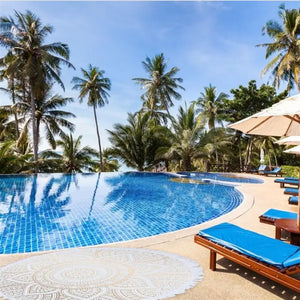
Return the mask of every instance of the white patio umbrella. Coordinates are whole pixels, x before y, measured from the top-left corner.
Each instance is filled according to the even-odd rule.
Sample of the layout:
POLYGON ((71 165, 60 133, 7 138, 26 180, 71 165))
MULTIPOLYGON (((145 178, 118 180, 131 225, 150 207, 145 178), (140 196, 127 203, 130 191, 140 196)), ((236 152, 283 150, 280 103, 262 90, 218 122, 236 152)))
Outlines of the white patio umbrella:
MULTIPOLYGON (((251 116, 228 126, 230 128, 238 130, 246 134, 260 135, 265 136, 300 136, 300 94, 284 99, 268 108, 261 111, 251 116)), ((297 224, 300 228, 300 201, 298 203, 298 213, 297 224)), ((298 195, 299 201, 300 199, 300 194, 298 195)))
POLYGON ((229 127, 243 132, 244 133, 249 134, 271 136, 300 136, 300 94, 287 98, 275 104, 269 108, 263 110, 251 116, 228 126, 229 127))
POLYGON ((288 137, 281 139, 275 142, 276 143, 277 143, 281 145, 300 145, 300 136, 288 136, 288 137))
POLYGON ((260 153, 260 163, 263 164, 264 162, 264 152, 263 148, 261 148, 260 153))
POLYGON ((288 149, 284 151, 285 153, 296 154, 300 154, 300 145, 299 145, 297 146, 296 146, 292 148, 288 149))

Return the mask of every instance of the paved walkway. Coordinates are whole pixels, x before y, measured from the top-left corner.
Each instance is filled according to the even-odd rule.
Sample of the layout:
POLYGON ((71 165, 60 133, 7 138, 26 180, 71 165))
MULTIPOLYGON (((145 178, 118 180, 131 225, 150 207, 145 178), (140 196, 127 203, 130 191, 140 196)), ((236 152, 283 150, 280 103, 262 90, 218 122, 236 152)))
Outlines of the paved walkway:
MULTIPOLYGON (((263 224, 259 222, 258 217, 269 208, 274 208, 287 210, 296 212, 298 207, 288 204, 288 196, 283 194, 283 190, 274 181, 274 177, 268 177, 256 176, 265 180, 265 184, 240 184, 238 188, 244 195, 245 199, 242 205, 230 213, 215 220, 190 228, 175 232, 129 242, 125 242, 112 244, 113 246, 128 247, 136 247, 161 250, 181 255, 197 261, 204 270, 204 279, 193 288, 189 290, 184 294, 171 298, 177 300, 204 300, 245 299, 289 299, 298 300, 300 297, 297 293, 261 276, 223 258, 217 256, 217 271, 213 272, 209 270, 209 250, 193 243, 193 235, 201 228, 207 227, 221 222, 226 221, 271 237, 275 237, 275 230, 274 226, 263 224)), ((36 254, 0 255, 0 267, 12 262, 36 254)))

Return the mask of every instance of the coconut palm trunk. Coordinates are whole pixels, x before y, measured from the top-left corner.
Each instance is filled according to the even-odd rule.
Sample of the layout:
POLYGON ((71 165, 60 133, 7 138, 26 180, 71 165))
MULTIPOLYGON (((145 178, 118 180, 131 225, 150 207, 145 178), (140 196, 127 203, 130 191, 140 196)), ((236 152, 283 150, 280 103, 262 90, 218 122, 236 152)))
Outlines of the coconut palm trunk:
POLYGON ((31 91, 31 100, 30 98, 31 109, 32 119, 31 117, 32 125, 32 133, 33 143, 34 161, 34 173, 38 173, 38 136, 35 112, 35 107, 34 94, 32 90, 31 91))
MULTIPOLYGON (((15 82, 14 78, 11 78, 11 84, 12 98, 12 102, 14 106, 16 104, 15 97, 15 82)), ((18 141, 20 133, 19 130, 19 124, 17 114, 15 111, 13 113, 15 122, 16 130, 16 137, 18 141)))
POLYGON ((103 169, 103 165, 102 152, 101 145, 100 134, 98 124, 96 110, 96 105, 93 105, 93 109, 95 122, 97 135, 99 151, 99 164, 100 170, 102 173, 103 169))

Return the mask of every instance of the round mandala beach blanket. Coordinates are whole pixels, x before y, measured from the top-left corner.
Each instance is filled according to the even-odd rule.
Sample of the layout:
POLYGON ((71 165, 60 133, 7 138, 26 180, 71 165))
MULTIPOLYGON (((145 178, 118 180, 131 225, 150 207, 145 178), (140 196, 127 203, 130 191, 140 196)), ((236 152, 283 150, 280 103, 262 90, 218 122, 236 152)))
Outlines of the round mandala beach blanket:
POLYGON ((143 299, 162 299, 174 296, 194 286, 197 282, 202 280, 202 270, 196 262, 174 254, 146 249, 124 248, 82 248, 61 251, 35 256, 10 264, 0 269, 0 295, 6 299, 102 299, 109 300, 124 299, 128 300, 143 299))

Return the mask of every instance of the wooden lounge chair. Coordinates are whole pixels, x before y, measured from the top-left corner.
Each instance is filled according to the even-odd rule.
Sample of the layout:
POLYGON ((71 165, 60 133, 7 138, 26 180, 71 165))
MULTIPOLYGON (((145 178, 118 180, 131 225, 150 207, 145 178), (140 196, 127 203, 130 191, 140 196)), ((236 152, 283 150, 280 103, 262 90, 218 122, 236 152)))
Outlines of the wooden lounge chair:
POLYGON ((259 174, 266 170, 267 166, 268 165, 261 165, 257 168, 259 169, 256 169, 250 170, 250 173, 258 173, 259 174))
POLYGON ((194 242, 207 248, 210 249, 210 269, 216 271, 216 253, 220 254, 228 259, 237 263, 295 291, 300 293, 300 280, 289 275, 300 273, 300 247, 293 245, 247 230, 241 228, 235 225, 228 223, 224 223, 202 230, 194 236, 194 242))
POLYGON ((275 220, 280 219, 297 219, 297 213, 286 211, 274 209, 270 209, 263 214, 264 215, 259 216, 260 222, 272 225, 274 225, 275 220))
POLYGON ((298 188, 285 188, 284 193, 285 194, 295 196, 297 196, 299 192, 298 188))
POLYGON ((288 200, 289 204, 296 205, 298 205, 298 196, 290 196, 288 200))
POLYGON ((263 171, 262 174, 267 176, 270 175, 276 175, 277 178, 277 175, 280 175, 281 177, 282 173, 282 169, 281 167, 277 167, 272 170, 270 171, 263 171))
POLYGON ((300 187, 299 186, 299 179, 293 180, 295 179, 289 179, 283 178, 285 179, 279 178, 277 179, 275 179, 274 182, 276 183, 280 183, 280 187, 283 188, 286 186, 284 185, 292 185, 300 187))

